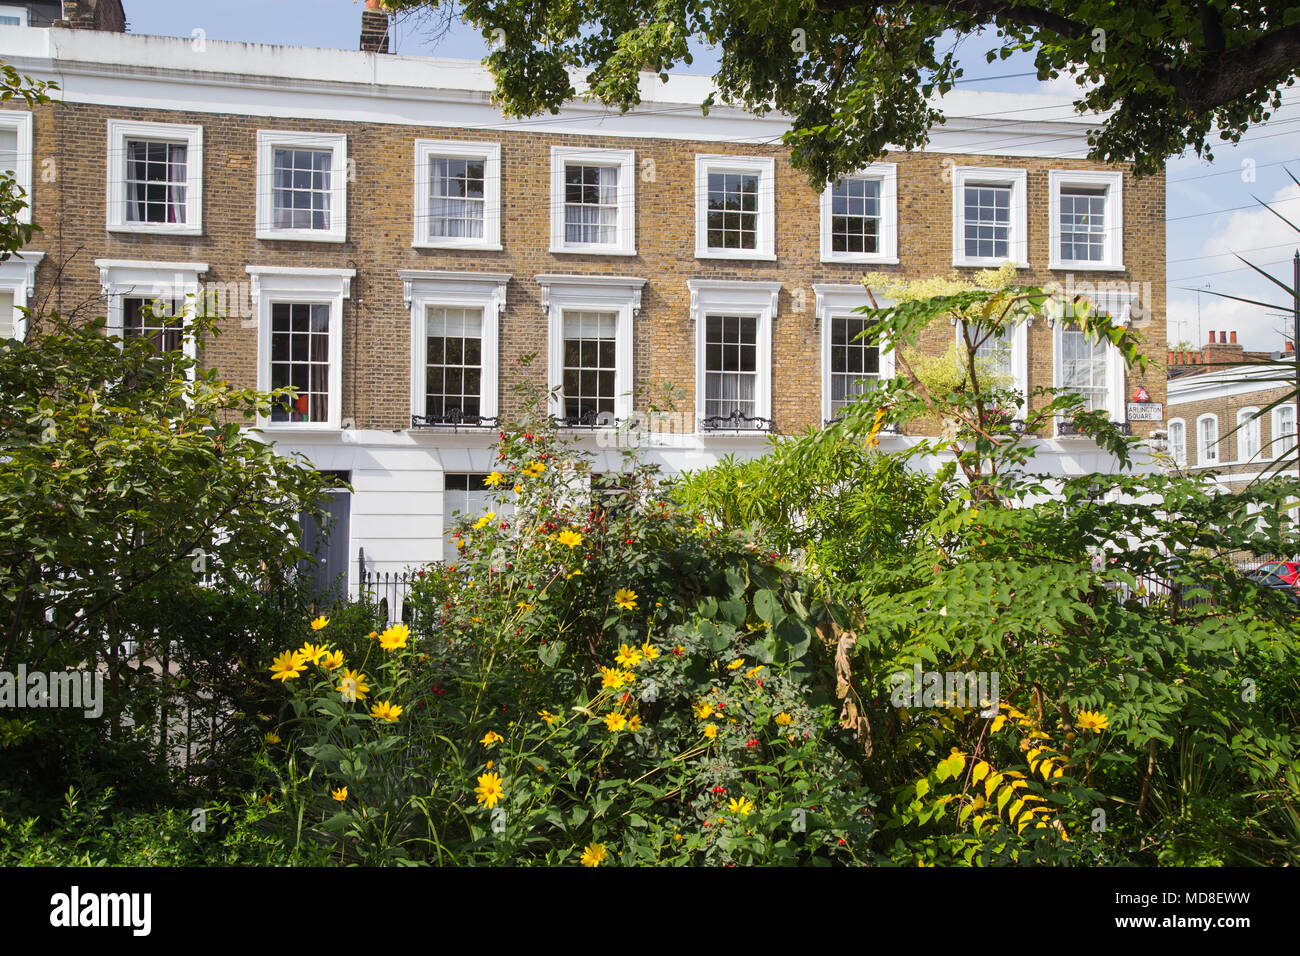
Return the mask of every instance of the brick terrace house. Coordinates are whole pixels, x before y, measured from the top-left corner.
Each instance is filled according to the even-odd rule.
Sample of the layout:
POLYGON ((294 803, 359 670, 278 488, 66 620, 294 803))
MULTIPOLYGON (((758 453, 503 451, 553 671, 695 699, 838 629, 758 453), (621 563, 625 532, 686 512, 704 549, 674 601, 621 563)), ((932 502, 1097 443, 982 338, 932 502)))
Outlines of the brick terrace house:
MULTIPOLYGON (((646 452, 671 471, 761 452, 770 430, 788 434, 831 420, 845 401, 889 371, 887 357, 851 342, 861 329, 862 275, 877 270, 919 279, 1017 261, 1024 282, 1090 289, 1110 312, 1142 329, 1156 357, 1164 358, 1165 180, 1085 161, 1087 123, 1062 98, 961 92, 943 100, 948 119, 925 152, 898 153, 816 194, 779 144, 785 121, 724 107, 699 111, 711 82, 703 77, 646 78, 644 106, 624 115, 578 101, 553 116, 507 121, 490 102, 491 76, 476 62, 387 55, 384 14, 366 10, 361 52, 131 35, 102 11, 117 0, 99 0, 56 27, 0 25, 0 60, 60 85, 59 103, 29 113, 12 101, 0 107, 0 157, 32 191, 32 217, 43 227, 29 250, 0 266, 0 319, 21 335, 20 307, 40 295, 65 313, 89 303, 121 334, 168 334, 147 303, 172 298, 184 313, 201 294, 227 317, 200 358, 240 385, 296 386, 299 397, 259 424, 278 447, 350 478, 354 492, 339 499, 335 555, 355 585, 361 548, 369 570, 397 570, 442 557, 451 514, 479 507, 500 418, 513 410, 512 382, 525 375, 555 392, 554 413, 616 468, 617 454, 604 448, 611 420, 628 420, 671 384, 684 417, 646 452)), ((995 353, 1023 390, 1068 383, 1123 422, 1127 393, 1142 384, 1156 403, 1164 400, 1163 370, 1128 380, 1114 350, 1092 346, 1065 324, 1040 321, 1018 329, 995 353)), ((1115 467, 1112 460, 1065 424, 1039 439, 1038 467, 1061 474, 1115 467)), ((936 328, 924 347, 943 353, 955 330, 936 328)), ((1144 437, 1161 422, 1139 422, 1133 430, 1144 437)))
POLYGON ((1168 358, 1168 450, 1175 463, 1188 471, 1215 471, 1217 484, 1223 491, 1237 491, 1256 478, 1276 472, 1275 461, 1295 453, 1297 410, 1294 400, 1278 403, 1295 388, 1294 343, 1287 341, 1282 352, 1248 352, 1237 341, 1237 332, 1210 331, 1210 340, 1199 352, 1170 352, 1168 358))

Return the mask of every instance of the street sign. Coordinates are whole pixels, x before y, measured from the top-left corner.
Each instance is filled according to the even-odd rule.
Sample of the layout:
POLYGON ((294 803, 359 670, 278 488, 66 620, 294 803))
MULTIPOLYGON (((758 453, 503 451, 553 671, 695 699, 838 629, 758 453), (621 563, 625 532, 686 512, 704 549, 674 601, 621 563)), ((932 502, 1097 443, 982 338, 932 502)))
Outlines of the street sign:
POLYGON ((1164 404, 1151 402, 1129 402, 1127 406, 1127 421, 1154 421, 1158 422, 1164 420, 1164 404))

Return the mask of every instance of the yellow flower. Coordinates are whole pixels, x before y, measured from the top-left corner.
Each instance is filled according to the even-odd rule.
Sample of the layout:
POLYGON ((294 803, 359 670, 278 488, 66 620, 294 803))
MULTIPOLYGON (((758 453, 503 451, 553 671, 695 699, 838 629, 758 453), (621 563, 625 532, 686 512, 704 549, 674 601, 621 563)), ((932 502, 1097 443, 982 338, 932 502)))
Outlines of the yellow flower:
POLYGON ((345 786, 331 791, 331 796, 335 801, 342 802, 346 800, 348 796, 348 788, 345 786))
POLYGON ((380 646, 385 650, 390 652, 397 649, 405 647, 409 636, 409 627, 404 623, 398 623, 387 628, 379 637, 380 646))
POLYGON ((541 475, 546 469, 546 465, 538 461, 530 462, 530 463, 522 469, 523 473, 529 477, 536 477, 541 475))
POLYGON ((274 745, 281 742, 281 738, 273 732, 267 732, 264 736, 266 743, 274 745))
POLYGON ((759 665, 752 668, 746 672, 745 677, 748 679, 752 679, 763 669, 763 665, 759 665))
POLYGON ((714 707, 709 701, 702 701, 694 706, 694 713, 697 719, 706 719, 714 713, 714 707))
POLYGON ((774 719, 776 724, 780 726, 789 726, 793 721, 793 717, 786 712, 780 712, 774 719))
POLYGON ((645 660, 650 661, 656 659, 660 653, 654 645, 647 641, 647 642, 641 645, 641 652, 645 659, 645 660))
POLYGON ((305 662, 301 654, 295 651, 287 651, 274 659, 273 664, 270 670, 274 678, 283 682, 298 678, 305 669, 305 662))
POLYGON ((475 530, 480 530, 484 528, 494 520, 497 515, 493 512, 487 512, 477 520, 473 526, 475 530))
POLYGON ((618 689, 633 679, 633 675, 627 671, 616 668, 612 668, 601 666, 602 678, 602 688, 607 689, 618 689))
POLYGON ((555 540, 559 543, 571 548, 581 543, 583 537, 577 532, 567 529, 557 534, 555 540))
POLYGON ((715 739, 717 735, 717 728, 716 724, 710 723, 703 727, 703 734, 706 739, 715 739))
POLYGON ((337 689, 346 702, 365 699, 370 688, 367 683, 367 677, 362 673, 345 668, 337 689))
POLYGON ((504 795, 504 789, 501 778, 497 773, 486 773, 477 778, 478 785, 475 789, 476 803, 492 808, 504 795))
POLYGON ((307 641, 297 652, 304 662, 309 662, 315 664, 319 663, 329 651, 327 645, 314 645, 307 641))
POLYGON ((749 814, 753 811, 754 807, 753 803, 746 797, 742 797, 738 799, 730 799, 728 803, 728 809, 733 812, 743 816, 749 814))
POLYGON ((608 856, 607 850, 603 844, 591 843, 583 851, 580 857, 580 863, 585 866, 595 867, 601 864, 608 856))
POLYGON ((310 625, 313 630, 318 631, 329 625, 329 618, 324 616, 320 616, 310 622, 310 625))
POLYGON ((1080 711, 1077 720, 1078 726, 1086 730, 1092 730, 1098 733, 1107 728, 1109 719, 1106 714, 1098 712, 1080 711))
POLYGON ((403 708, 400 706, 394 705, 389 701, 382 701, 372 706, 371 712, 371 716, 376 719, 388 722, 395 722, 401 715, 403 708))
POLYGON ((634 715, 628 720, 627 727, 628 731, 636 731, 642 729, 642 722, 639 715, 634 715))
POLYGON ((616 657, 617 663, 625 667, 632 667, 641 662, 642 658, 640 651, 626 644, 621 644, 616 657))
POLYGON ((566 580, 570 579, 576 576, 581 576, 582 572, 579 568, 574 570, 565 576, 566 580))
POLYGON ((522 492, 523 488, 523 484, 514 484, 513 489, 514 493, 518 494, 522 492))
POLYGON ((373 630, 368 634, 368 638, 375 639, 379 637, 379 633, 373 630))
POLYGON ((490 731, 484 735, 480 742, 484 747, 490 747, 496 743, 501 742, 504 738, 500 735, 490 731))
POLYGON ((637 599, 638 595, 632 590, 624 588, 619 588, 614 595, 615 604, 620 608, 626 610, 633 610, 637 609, 637 599))
POLYGON ((535 608, 533 605, 525 601, 520 601, 515 605, 522 609, 525 614, 535 608))
POLYGON ((551 714, 548 710, 544 709, 539 711, 539 715, 548 726, 553 724, 559 719, 558 715, 551 714))
POLYGON ((610 731, 615 732, 624 729, 627 725, 627 720, 622 714, 616 713, 611 713, 603 720, 610 731))
POLYGON ((742 658, 738 658, 727 665, 729 670, 735 670, 739 668, 745 664, 742 658))
POLYGON ((497 471, 492 471, 484 480, 484 484, 489 487, 496 487, 500 485, 504 477, 502 473, 497 471))
POLYGON ((330 653, 325 654, 320 662, 322 666, 328 670, 333 671, 338 669, 343 666, 344 662, 343 652, 339 649, 330 653))

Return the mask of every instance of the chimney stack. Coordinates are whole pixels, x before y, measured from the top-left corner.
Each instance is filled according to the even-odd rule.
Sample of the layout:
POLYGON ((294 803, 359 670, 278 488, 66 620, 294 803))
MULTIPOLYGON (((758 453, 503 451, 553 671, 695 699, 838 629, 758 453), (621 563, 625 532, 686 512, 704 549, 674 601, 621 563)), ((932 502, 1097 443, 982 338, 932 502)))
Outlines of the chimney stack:
POLYGON ((390 22, 389 16, 380 0, 366 0, 366 6, 363 12, 360 39, 360 49, 364 52, 385 54, 390 52, 389 30, 390 22))
POLYGON ((125 32, 126 22, 122 0, 63 0, 61 6, 63 15, 61 20, 57 20, 51 25, 74 29, 81 29, 108 32, 125 32))

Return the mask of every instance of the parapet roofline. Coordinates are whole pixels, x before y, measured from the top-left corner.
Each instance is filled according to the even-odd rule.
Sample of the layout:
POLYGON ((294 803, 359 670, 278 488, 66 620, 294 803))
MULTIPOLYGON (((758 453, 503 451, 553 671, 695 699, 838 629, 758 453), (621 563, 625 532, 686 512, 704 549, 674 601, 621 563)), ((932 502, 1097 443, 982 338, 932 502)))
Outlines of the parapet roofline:
MULTIPOLYGON (((71 102, 136 104, 130 93, 92 82, 106 77, 152 84, 211 86, 362 97, 471 103, 489 107, 494 84, 490 70, 475 60, 423 57, 192 38, 48 28, 9 27, 0 31, 0 58, 24 72, 60 83, 61 97, 71 102)), ((1005 153, 1009 155, 1038 155, 1024 141, 1043 138, 1052 144, 1042 155, 1061 156, 1087 152, 1086 132, 1097 125, 1101 117, 1076 113, 1069 97, 956 90, 936 103, 948 122, 932 131, 932 141, 944 132, 985 133, 1016 147, 981 149, 979 144, 932 146, 932 151, 1005 153)), ((574 100, 561 111, 615 118, 674 107, 673 115, 698 130, 689 136, 671 127, 658 135, 670 138, 766 139, 772 127, 789 128, 789 117, 774 112, 763 117, 724 104, 711 108, 708 118, 694 112, 716 87, 711 77, 673 73, 665 84, 655 74, 644 74, 641 84, 642 106, 622 115, 594 101, 574 100), (718 119, 743 120, 763 127, 752 136, 711 137, 698 131, 718 119)), ((156 107, 225 113, 235 103, 197 99, 192 105, 155 102, 156 107)), ((506 123, 512 127, 547 126, 548 115, 506 123)), ((279 116, 280 109, 250 101, 248 113, 279 116)), ((604 135, 651 136, 650 130, 602 129, 604 135)), ((380 113, 373 122, 426 122, 380 113)), ((319 109, 302 117, 349 119, 353 116, 328 116, 319 109)), ((579 94, 586 88, 579 74, 570 73, 579 94)), ((558 128, 555 132, 588 132, 558 128)))

